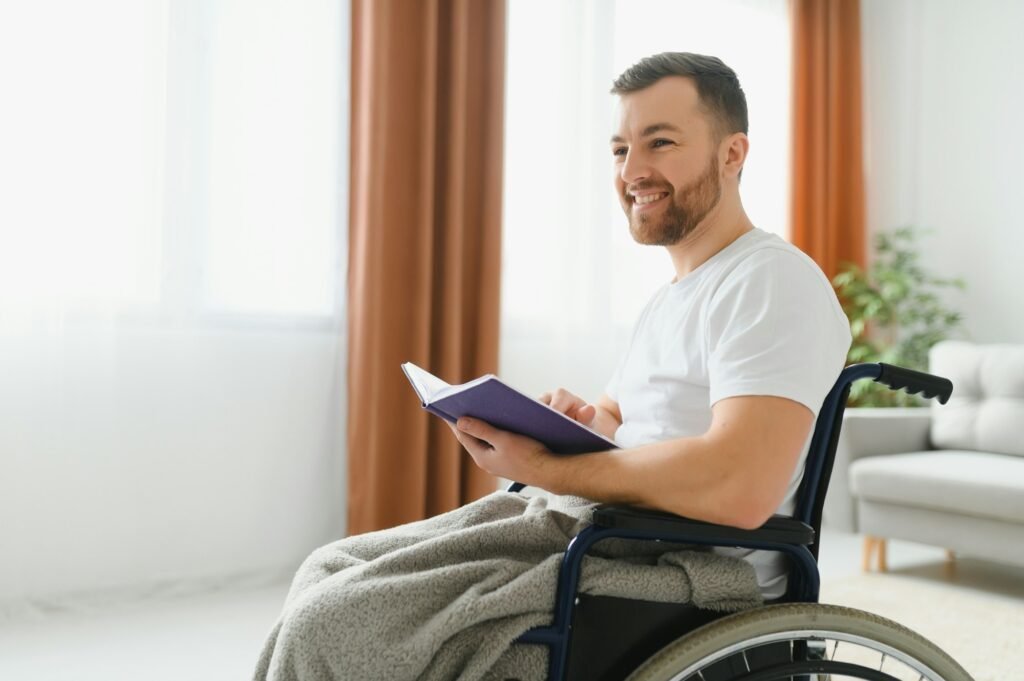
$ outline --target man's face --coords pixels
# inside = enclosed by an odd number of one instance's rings
[[[717,204],[721,196],[721,179],[716,146],[710,121],[700,107],[697,90],[690,78],[665,77],[645,89],[622,96],[618,108],[618,129],[610,141],[614,161],[616,190],[629,222],[631,234],[639,244],[672,246],[687,237]]]

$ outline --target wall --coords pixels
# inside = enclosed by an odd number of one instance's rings
[[[956,0],[862,0],[866,121],[866,157],[869,229],[876,231],[911,224],[935,231],[922,242],[924,263],[939,274],[963,277],[969,285],[965,293],[951,293],[948,299],[964,313],[967,336],[979,342],[1024,342],[1024,309],[1017,294],[1020,255],[1024,250],[1024,222],[1016,199],[1022,176],[1018,161],[1024,154],[1024,130],[1018,121],[1024,104],[1024,43],[1018,35],[1024,23],[1024,2],[986,0],[968,3]]]
[[[41,334],[0,336],[0,549],[0,604],[33,600],[51,603],[84,592],[148,589],[213,580],[267,578],[291,572],[312,548],[340,535],[344,529],[343,385],[344,349],[337,329],[280,330],[234,327],[180,330],[130,325],[75,324],[40,344]]]

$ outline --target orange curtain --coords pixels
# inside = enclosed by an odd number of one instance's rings
[[[794,57],[793,112],[792,242],[814,259],[831,280],[844,261],[864,265],[865,222],[862,135],[860,21],[860,0],[792,0]]]
[[[504,1],[442,0],[353,0],[351,162],[348,303],[348,531],[354,534],[392,526],[447,511],[496,489],[496,481],[475,467],[441,420],[422,410],[399,365],[410,360],[453,384],[496,370],[498,357],[505,8]]]

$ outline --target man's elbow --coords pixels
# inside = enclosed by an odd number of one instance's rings
[[[686,517],[691,517],[715,524],[747,530],[759,529],[773,514],[775,510],[774,506],[769,507],[762,502],[756,502],[745,496],[732,497],[731,495],[721,495],[713,505],[701,513],[694,513],[693,508],[682,504],[678,509],[670,505],[662,506],[661,509]]]
[[[766,513],[759,510],[740,512],[736,513],[728,524],[734,527],[745,530],[755,530],[763,526],[773,514],[770,512]]]
[[[779,500],[772,495],[766,495],[763,490],[750,491],[745,490],[734,496],[729,504],[730,508],[727,514],[727,521],[723,523],[743,530],[754,530],[763,526],[772,516],[776,511],[779,505]]]

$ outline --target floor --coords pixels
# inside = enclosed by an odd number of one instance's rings
[[[103,608],[90,608],[88,613],[34,615],[23,620],[0,625],[0,679],[7,681],[100,681],[137,680],[164,681],[188,679],[194,681],[240,679],[250,678],[263,640],[277,615],[289,585],[283,582],[258,587],[202,593],[137,603],[121,603]]]
[[[214,681],[249,678],[263,640],[281,606],[288,587],[284,580],[273,583],[140,602],[91,607],[88,612],[37,614],[0,623],[0,679],[7,681],[54,681],[70,679],[77,681],[117,681],[123,679]],[[929,580],[950,581],[1024,603],[1024,571],[968,560],[958,561],[956,573],[949,572],[941,549],[894,541],[889,548],[889,569]],[[860,574],[862,539],[856,535],[826,530],[820,561],[823,582]]]

